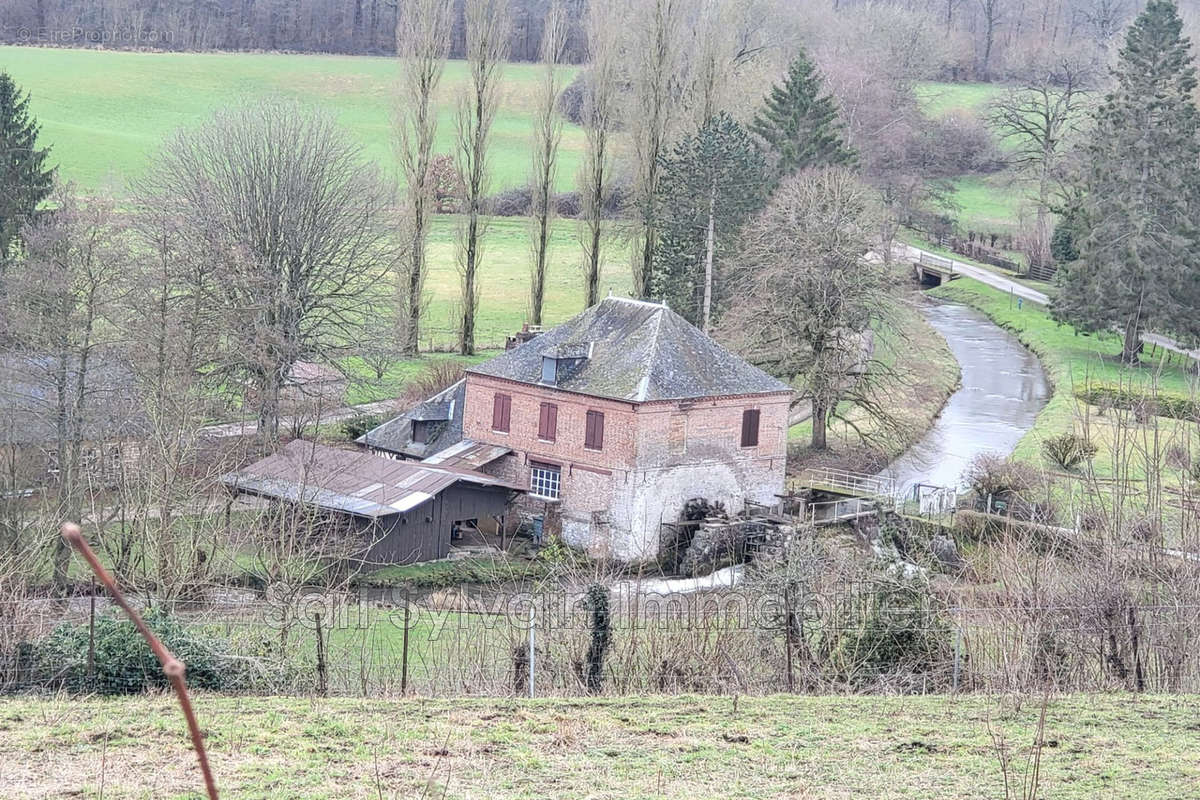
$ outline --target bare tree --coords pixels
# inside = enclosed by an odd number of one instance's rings
[[[374,166],[363,162],[360,151],[329,116],[287,101],[266,101],[219,112],[201,126],[175,135],[141,184],[143,195],[177,216],[181,246],[205,255],[222,328],[219,362],[228,380],[245,380],[247,398],[256,413],[259,437],[270,443],[278,440],[281,391],[297,361],[317,361],[340,369],[339,358],[353,351],[365,322],[383,299],[382,287],[394,265],[389,212],[391,199]]]
[[[540,55],[543,69],[538,89],[533,142],[533,175],[531,199],[532,263],[530,306],[532,323],[542,325],[542,318],[550,234],[555,211],[553,196],[558,167],[558,151],[563,127],[562,118],[557,109],[557,103],[563,87],[562,71],[559,66],[565,46],[567,32],[565,8],[561,0],[554,0],[545,23]]]
[[[426,271],[426,243],[432,210],[433,178],[431,171],[437,124],[435,95],[443,73],[450,42],[450,0],[413,0],[406,5],[396,25],[396,48],[403,67],[397,121],[400,160],[406,183],[408,248],[401,276],[399,298],[404,305],[401,321],[400,337],[403,353],[414,356],[419,350],[420,320],[423,308]]]
[[[470,77],[470,86],[459,99],[456,120],[459,165],[465,186],[465,219],[460,234],[460,269],[462,281],[462,314],[459,339],[460,353],[473,356],[475,350],[475,319],[478,303],[477,277],[484,229],[483,206],[488,187],[488,150],[491,128],[498,110],[501,69],[507,54],[509,12],[507,0],[465,0],[467,61]]]
[[[1005,20],[1003,5],[1004,0],[978,0],[982,18],[983,32],[982,53],[980,59],[980,75],[985,79],[990,77],[992,65],[992,58],[998,30]]]
[[[617,0],[596,0],[589,4],[587,22],[590,57],[583,113],[583,122],[586,146],[579,178],[582,225],[581,236],[584,254],[585,306],[589,307],[598,301],[605,203],[610,186],[611,139],[616,125],[620,55],[619,34],[622,25]]]
[[[863,337],[887,306],[890,269],[878,260],[864,258],[877,232],[872,192],[851,173],[841,168],[804,171],[782,183],[764,212],[748,224],[735,280],[739,302],[731,307],[722,321],[722,335],[755,364],[788,381],[799,378],[812,405],[812,448],[825,449],[829,418],[849,386],[848,376],[863,362]]]
[[[124,290],[124,277],[129,258],[128,242],[110,199],[82,200],[71,186],[59,185],[52,196],[54,210],[25,230],[26,261],[7,271],[2,295],[6,302],[3,333],[17,346],[4,365],[7,406],[23,419],[22,426],[35,437],[29,443],[45,446],[47,467],[55,482],[57,508],[51,511],[61,519],[82,520],[94,470],[102,465],[104,455],[87,446],[104,440],[126,422],[119,377],[122,370],[117,353],[116,306]],[[54,537],[54,582],[60,586],[66,583],[69,552],[65,543]]]
[[[683,0],[647,0],[634,5],[634,16],[629,26],[633,36],[626,49],[630,108],[625,115],[631,139],[634,171],[633,198],[637,215],[637,228],[631,253],[634,293],[642,298],[649,294],[658,235],[655,200],[662,171],[662,158],[668,150],[670,136],[678,113],[679,99],[684,81],[681,75],[682,38],[685,24]]]
[[[1062,167],[1073,137],[1078,134],[1088,93],[1083,88],[1087,80],[1086,70],[1064,58],[1056,68],[1043,74],[1042,78],[1026,88],[1009,90],[994,102],[989,113],[989,121],[1000,137],[1010,143],[1009,160],[1033,181],[1036,221],[1033,256],[1042,263],[1048,262],[1052,212],[1055,205],[1056,187],[1064,177]]]

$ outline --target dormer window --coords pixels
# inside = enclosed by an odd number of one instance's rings
[[[577,371],[591,356],[591,343],[579,343],[575,344],[561,344],[542,352],[542,364],[541,383],[545,385],[557,385]]]

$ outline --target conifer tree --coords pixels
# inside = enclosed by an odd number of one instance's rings
[[[38,148],[37,143],[40,127],[29,111],[29,95],[23,94],[7,73],[0,71],[0,272],[12,254],[16,238],[24,224],[33,218],[39,206],[50,194],[53,183],[53,169],[45,165],[51,148]]]
[[[1071,216],[1073,239],[1079,258],[1062,268],[1062,290],[1053,307],[1056,317],[1086,332],[1119,328],[1124,332],[1123,361],[1135,364],[1141,347],[1141,333],[1149,327],[1193,339],[1200,330],[1200,274],[1196,269],[1197,226],[1194,218],[1200,209],[1198,115],[1192,94],[1198,84],[1189,41],[1183,34],[1178,10],[1173,0],[1150,0],[1128,31],[1113,74],[1115,86],[1096,112],[1094,132],[1088,150],[1088,166],[1082,180],[1082,212]]]
[[[783,83],[773,87],[751,125],[751,130],[764,140],[775,157],[774,168],[778,179],[808,167],[850,165],[855,161],[855,155],[846,142],[836,103],[830,95],[824,94],[821,76],[803,50],[790,64]]]
[[[680,141],[664,163],[657,199],[662,234],[656,254],[650,294],[668,301],[669,305],[686,319],[707,331],[723,305],[721,263],[743,224],[765,201],[766,165],[746,130],[724,111],[708,121],[697,133]]]

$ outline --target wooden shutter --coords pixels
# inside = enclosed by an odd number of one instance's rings
[[[602,412],[589,410],[586,414],[585,437],[585,447],[590,449],[599,450],[603,449],[604,429],[604,415]]]
[[[508,432],[510,429],[510,422],[511,400],[510,396],[503,394],[494,394],[492,429],[499,432]]]
[[[557,408],[555,404],[547,403],[542,403],[540,407],[538,438],[547,441],[555,441],[556,437],[557,415]]]
[[[741,447],[753,447],[758,445],[759,433],[759,425],[760,411],[757,409],[748,409],[743,411],[741,437]]]

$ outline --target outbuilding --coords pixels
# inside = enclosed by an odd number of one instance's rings
[[[259,497],[283,503],[303,503],[344,518],[364,539],[363,560],[370,566],[414,563],[445,558],[450,554],[453,535],[459,530],[493,521],[501,525],[506,509],[519,490],[506,480],[472,470],[387,458],[367,452],[347,450],[295,439],[277,453],[221,478],[225,486],[235,494]]]

